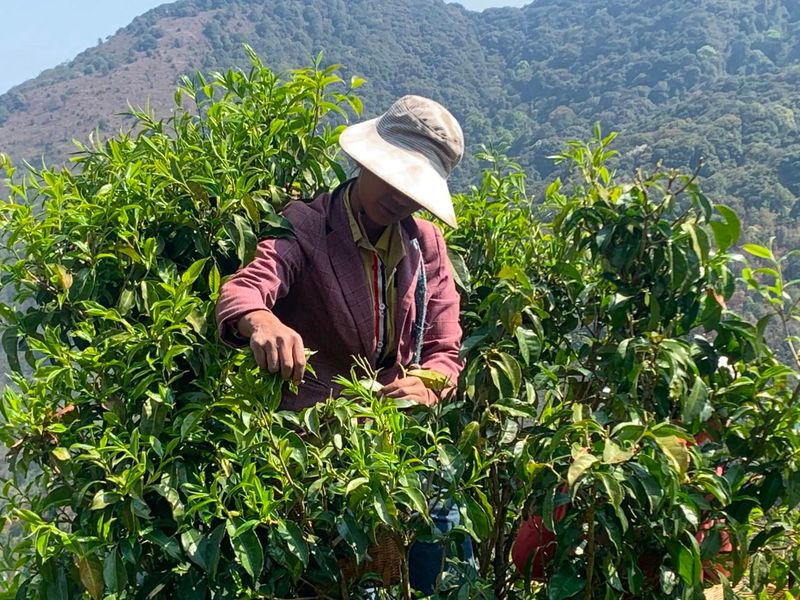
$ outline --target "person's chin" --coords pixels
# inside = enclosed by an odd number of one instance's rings
[[[402,216],[395,215],[395,214],[388,211],[381,211],[381,214],[376,216],[375,222],[382,227],[386,227],[396,223],[402,220]]]

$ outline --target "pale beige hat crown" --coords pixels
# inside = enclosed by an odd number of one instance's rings
[[[342,132],[339,139],[340,146],[355,161],[452,227],[456,227],[456,220],[447,179],[464,154],[464,143],[462,129],[453,115],[437,102],[420,96],[408,95],[400,98],[380,117],[352,125]]]

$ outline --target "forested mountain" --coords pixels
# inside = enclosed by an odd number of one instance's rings
[[[127,102],[141,106],[149,96],[156,111],[167,111],[179,74],[245,64],[241,43],[248,42],[275,69],[309,64],[320,49],[325,51],[325,61],[345,64],[346,74],[364,76],[369,82],[362,90],[368,116],[381,112],[397,94],[418,93],[440,99],[462,120],[471,150],[484,143],[501,144],[526,167],[534,183],[551,178],[555,167],[549,157],[569,138],[587,138],[595,121],[622,133],[618,147],[624,152],[617,169],[631,173],[636,165],[695,166],[704,158],[701,174],[708,194],[745,214],[750,237],[764,241],[773,234],[779,247],[800,247],[797,219],[800,215],[800,6],[796,0],[560,0],[538,0],[522,8],[497,8],[478,13],[436,0],[182,0],[150,11],[100,45],[0,97],[0,148],[15,158],[61,160],[72,137],[85,138],[96,124],[104,135],[123,125]],[[466,161],[456,177],[462,187],[474,172],[475,161]]]

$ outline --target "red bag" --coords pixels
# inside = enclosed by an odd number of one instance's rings
[[[533,580],[542,581],[546,579],[545,574],[554,557],[557,547],[555,534],[545,527],[542,516],[538,515],[533,515],[523,522],[520,527],[511,550],[512,561],[520,572],[526,573],[530,562],[530,576]],[[555,508],[553,516],[556,523],[562,521],[567,511],[567,505],[561,505]]]

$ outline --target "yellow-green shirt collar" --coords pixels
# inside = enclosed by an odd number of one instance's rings
[[[344,188],[342,197],[354,241],[358,246],[377,253],[389,273],[393,272],[405,255],[405,250],[402,240],[399,222],[386,227],[374,246],[369,242],[359,218],[358,220],[353,213],[350,201],[350,192],[351,184]]]

